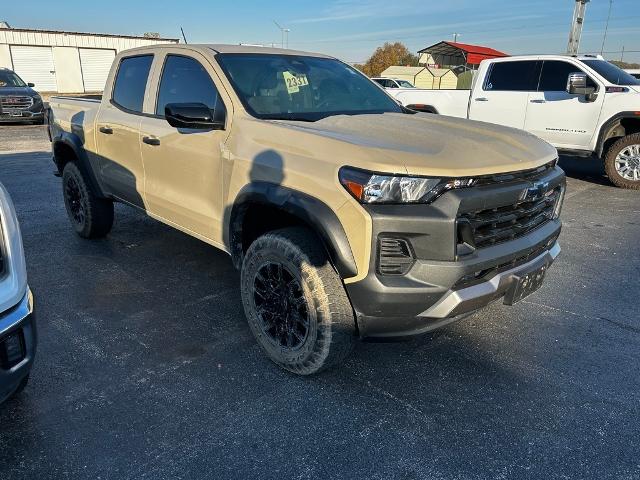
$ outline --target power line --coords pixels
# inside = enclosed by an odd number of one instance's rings
[[[608,0],[610,1],[607,19],[601,48],[601,55],[604,50],[609,24],[610,19],[611,15],[613,0]]]

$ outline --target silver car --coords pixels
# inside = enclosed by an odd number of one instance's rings
[[[23,390],[27,383],[36,351],[37,338],[33,296],[28,285],[23,245],[19,226],[12,201],[4,186],[0,184],[0,402]]]

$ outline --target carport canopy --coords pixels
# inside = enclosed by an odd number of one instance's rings
[[[474,65],[479,65],[481,61],[487,59],[505,57],[510,55],[499,51],[492,48],[475,45],[454,42],[442,41],[419,51],[420,54],[426,53],[433,56],[438,55],[449,57],[463,56],[466,60],[467,64]]]

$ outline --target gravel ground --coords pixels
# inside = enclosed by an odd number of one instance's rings
[[[23,230],[31,286],[36,297],[40,343],[31,382],[24,394],[0,407],[0,479],[14,479],[345,478],[462,479],[640,479],[640,311],[638,304],[640,257],[640,193],[612,188],[595,160],[563,159],[569,186],[564,212],[563,251],[541,290],[512,309],[498,304],[461,322],[407,343],[360,344],[343,368],[312,378],[299,378],[280,371],[261,355],[244,320],[238,291],[239,278],[225,254],[125,207],[117,206],[114,231],[105,239],[91,242],[79,239],[71,230],[64,211],[59,180],[53,176],[48,143],[41,127],[1,126],[0,131],[0,180],[12,194]]]

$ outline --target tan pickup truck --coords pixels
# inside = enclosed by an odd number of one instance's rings
[[[343,361],[357,338],[402,337],[423,333],[464,317],[500,298],[509,306],[535,291],[559,252],[560,214],[566,178],[557,164],[557,150],[526,132],[483,123],[425,114],[403,108],[356,69],[328,56],[287,50],[221,45],[173,45],[136,49],[120,53],[115,60],[101,101],[53,97],[49,115],[54,161],[62,177],[63,196],[71,223],[80,237],[93,238],[109,234],[114,218],[113,201],[126,203],[167,224],[227,252],[241,273],[242,300],[250,329],[269,359],[297,374],[311,374]]]

